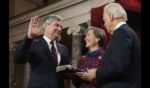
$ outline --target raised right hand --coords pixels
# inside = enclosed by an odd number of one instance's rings
[[[39,32],[40,32],[39,25],[40,21],[40,17],[39,16],[35,16],[31,18],[28,31],[28,38],[32,39],[38,36]]]

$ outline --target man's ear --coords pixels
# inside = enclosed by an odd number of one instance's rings
[[[109,18],[112,22],[113,20],[113,14],[109,13]]]
[[[48,26],[48,24],[45,24],[44,23],[43,28],[45,32],[45,28],[46,30]]]

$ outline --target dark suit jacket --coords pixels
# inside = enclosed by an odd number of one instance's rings
[[[140,62],[141,56],[140,47],[140,43],[135,32],[126,24],[124,24],[119,28],[116,30],[115,30],[109,45],[108,46],[105,52],[104,57],[103,56],[104,61],[101,68],[96,71],[96,78],[99,83],[102,83],[102,88],[141,88],[140,81],[141,83],[141,60]]]
[[[61,75],[56,74],[56,67],[57,65],[50,55],[50,51],[46,42],[43,38],[37,41],[30,39],[29,39],[26,37],[21,44],[17,49],[14,56],[14,61],[17,63],[21,63],[23,64],[27,62],[28,61],[30,63],[31,67],[31,71],[29,83],[29,88],[64,88],[64,77]],[[57,42],[58,49],[60,53],[61,57],[60,65],[70,64],[68,63],[70,62],[69,59],[70,59],[69,56],[68,49],[64,46],[58,43]]]

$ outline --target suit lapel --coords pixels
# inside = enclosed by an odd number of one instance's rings
[[[59,54],[60,52],[60,58],[61,56],[60,60],[60,64],[61,66],[63,59],[62,61],[63,57],[63,53],[64,53],[62,49],[64,47],[60,47],[62,46],[58,43],[56,43],[58,48]]]
[[[46,56],[47,55],[49,59],[47,59],[54,62],[50,54],[50,50],[47,43],[43,37],[40,41],[41,42],[40,45],[41,43],[41,48],[43,48],[44,52],[45,54],[46,52]],[[58,48],[58,50],[60,54],[60,64],[64,63],[63,62],[63,60],[62,62],[64,52],[62,48],[64,48],[58,43],[56,43],[56,44]],[[50,60],[50,58],[51,58],[51,59]]]
[[[42,43],[40,43],[42,47],[40,48],[43,48],[44,52],[48,57],[49,58],[53,58],[50,56],[50,50],[47,43],[44,39],[43,37],[40,41]],[[51,59],[49,59],[49,60],[50,60]]]

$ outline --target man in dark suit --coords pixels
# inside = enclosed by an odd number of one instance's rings
[[[21,44],[17,47],[14,57],[14,61],[17,63],[26,64],[24,63],[29,62],[31,66],[31,72],[30,77],[29,84],[28,88],[64,88],[64,75],[57,74],[56,71],[56,67],[59,65],[63,65],[68,64],[70,63],[69,59],[69,53],[67,47],[57,42],[61,39],[62,26],[61,24],[62,18],[59,16],[55,15],[51,15],[49,16],[48,16],[44,19],[43,24],[41,27],[44,31],[44,36],[40,39],[38,41],[34,39],[38,36],[39,32],[39,27],[40,19],[38,16],[32,17],[30,23],[27,36],[25,38]],[[52,42],[54,43],[51,43]]]
[[[132,28],[129,27],[126,23],[127,19],[127,15],[125,11],[120,4],[116,3],[110,3],[104,7],[104,11],[103,16],[104,24],[107,29],[108,33],[112,34],[112,38],[107,48],[103,57],[104,60],[102,65],[101,69],[92,69],[88,70],[88,72],[81,77],[83,79],[88,81],[92,81],[94,77],[98,83],[102,85],[102,87],[100,88],[141,88],[141,56],[140,43],[135,32],[134,32]]]

